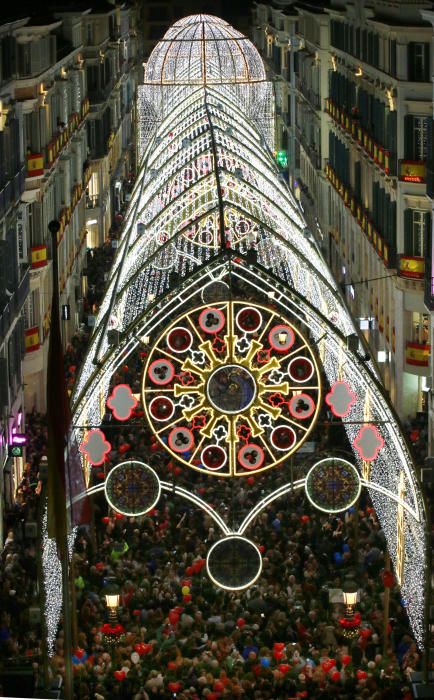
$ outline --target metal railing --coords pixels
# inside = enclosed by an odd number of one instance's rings
[[[14,321],[19,315],[30,291],[30,268],[27,267],[19,284],[0,314],[0,343],[4,340]]]

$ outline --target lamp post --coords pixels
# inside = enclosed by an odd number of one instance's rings
[[[352,617],[354,613],[354,609],[356,605],[357,601],[358,591],[358,587],[355,581],[351,579],[345,579],[342,590],[344,603],[345,607],[345,613],[347,617]]]
[[[357,602],[358,590],[358,584],[352,579],[349,578],[344,581],[342,589],[343,600],[345,607],[345,616],[339,620],[343,635],[349,639],[354,638],[358,635],[358,633],[360,622],[360,616],[354,614],[355,607]]]
[[[109,647],[112,660],[114,662],[114,650],[116,643],[122,641],[125,636],[125,630],[119,623],[117,617],[117,612],[120,600],[120,589],[115,580],[111,580],[105,588],[104,591],[104,595],[108,612],[108,623],[103,625],[101,629],[103,636],[103,642]]]
[[[113,625],[117,622],[117,611],[119,607],[120,594],[120,590],[118,585],[114,582],[110,582],[106,587],[104,592],[106,604],[108,611],[109,622]]]

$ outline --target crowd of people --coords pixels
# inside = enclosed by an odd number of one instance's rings
[[[409,628],[404,604],[391,576],[383,574],[386,563],[384,534],[365,492],[356,507],[337,517],[314,511],[300,491],[276,501],[256,518],[247,535],[258,544],[264,562],[260,579],[244,592],[228,592],[215,587],[206,574],[205,559],[210,546],[221,537],[210,517],[184,501],[163,494],[153,511],[134,519],[111,511],[102,493],[93,496],[90,521],[79,527],[73,558],[75,616],[73,656],[74,682],[76,700],[150,700],[161,699],[193,700],[227,698],[289,700],[296,698],[355,700],[409,700],[409,674],[420,666],[420,656]],[[27,464],[14,507],[7,512],[0,572],[0,662],[20,658],[33,666],[36,685],[45,683],[42,665],[41,626],[31,618],[31,608],[38,603],[38,540],[29,524],[40,518],[41,460],[47,449],[47,429],[44,416],[32,411],[27,417]],[[127,456],[140,458],[157,468],[161,475],[183,480],[182,470],[174,465],[147,428],[139,409],[125,427],[106,417],[103,430],[113,446],[106,465],[92,470],[92,484],[102,482],[110,468]],[[197,473],[189,474],[189,484],[230,519],[245,514],[272,483],[275,488],[285,479],[282,470],[233,482],[223,479],[208,479]],[[89,293],[85,311],[93,314],[100,302],[112,254],[111,245],[88,254]],[[343,607],[333,596],[349,575],[359,582],[358,624],[350,633],[342,624]],[[87,346],[89,332],[83,327],[70,343],[64,356],[67,384],[71,390]],[[145,352],[139,352],[113,376],[113,383],[127,383],[138,393]],[[60,628],[49,666],[50,678],[62,677],[66,668],[63,632]],[[116,621],[108,612],[104,594],[115,580],[121,589]],[[339,425],[331,425],[313,435],[320,450],[335,443]],[[385,587],[391,587],[390,608],[384,619]],[[296,460],[295,471],[304,466]]]

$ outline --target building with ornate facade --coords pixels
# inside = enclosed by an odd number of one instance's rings
[[[0,407],[0,466],[3,471],[0,488],[3,496],[9,502],[14,499],[24,466],[19,436],[25,431],[25,413],[32,410],[45,411],[48,344],[51,313],[52,249],[48,223],[53,220],[59,220],[58,245],[60,302],[65,318],[61,323],[64,348],[86,318],[83,313],[82,299],[87,287],[86,250],[106,242],[111,225],[118,220],[126,195],[124,185],[135,165],[133,106],[139,73],[136,64],[140,49],[135,8],[94,3],[92,8],[56,12],[49,18],[26,17],[0,25]]]
[[[21,455],[14,460],[8,459],[15,436],[24,432],[23,364],[25,347],[23,308],[29,295],[30,280],[28,240],[25,233],[26,221],[26,205],[21,202],[24,191],[27,172],[26,153],[23,137],[23,129],[25,117],[22,105],[15,100],[14,79],[14,68],[18,50],[16,34],[25,23],[25,19],[0,25],[0,222],[0,467],[2,474],[0,481],[0,514],[5,499],[10,500],[23,465]],[[17,453],[22,452],[18,444]]]
[[[289,182],[299,198],[311,232],[319,242],[335,276],[344,289],[347,304],[359,321],[392,400],[402,418],[426,410],[428,381],[430,373],[430,318],[424,303],[424,286],[427,231],[431,228],[431,206],[426,189],[428,145],[431,139],[431,27],[419,12],[427,3],[375,2],[368,7],[359,2],[349,5],[335,1],[328,5],[277,0],[271,4],[256,3],[252,31],[255,43],[260,49],[275,80],[280,123],[277,130],[282,161],[288,161],[295,180]]]

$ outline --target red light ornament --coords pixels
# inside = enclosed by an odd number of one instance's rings
[[[106,456],[111,450],[112,448],[111,444],[107,441],[103,432],[99,429],[94,429],[89,431],[79,448],[81,453],[85,454],[90,464],[97,466],[103,464]]]
[[[346,417],[357,400],[357,396],[352,390],[346,381],[337,381],[332,387],[330,392],[326,395],[325,400],[326,403],[330,408],[334,416],[339,417]]]
[[[362,427],[353,443],[354,446],[363,460],[369,462],[374,461],[377,457],[384,444],[384,439],[380,434],[377,427],[374,425],[366,425]]]
[[[115,387],[107,401],[107,406],[112,410],[114,417],[118,420],[123,421],[128,420],[131,416],[138,403],[137,399],[134,396],[130,387],[125,384],[120,384]]]

